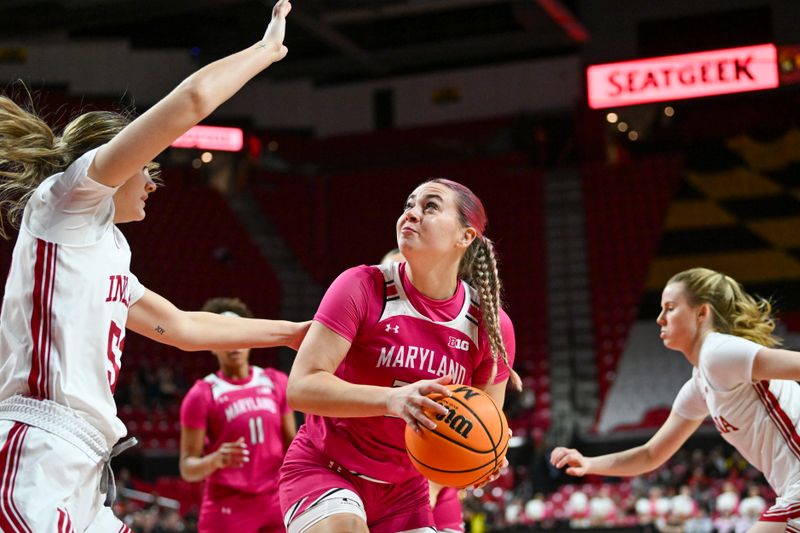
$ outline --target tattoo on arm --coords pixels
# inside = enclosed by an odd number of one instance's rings
[[[164,335],[166,330],[159,325],[157,325],[155,329],[155,332],[161,335]]]

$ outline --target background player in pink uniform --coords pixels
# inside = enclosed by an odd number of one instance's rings
[[[281,505],[289,533],[305,531],[393,532],[433,530],[428,483],[411,465],[404,448],[404,425],[434,427],[435,423],[422,414],[425,407],[443,414],[444,408],[424,396],[432,392],[447,394],[446,384],[451,382],[480,385],[502,405],[509,374],[519,379],[510,368],[514,352],[513,328],[500,303],[500,283],[491,242],[484,234],[486,216],[480,200],[465,186],[448,180],[432,180],[421,185],[409,196],[396,228],[399,249],[407,261],[380,267],[359,266],[342,273],[327,291],[289,375],[289,405],[310,414],[288,451],[281,472]]]
[[[140,117],[129,124],[125,116],[108,112],[85,113],[69,123],[58,137],[44,121],[0,96],[0,208],[4,214],[3,236],[9,237],[8,225],[20,224],[0,317],[0,528],[5,532],[97,531],[107,533],[127,530],[106,505],[114,496],[109,459],[131,443],[116,444],[127,432],[117,415],[113,395],[118,379],[126,327],[157,341],[189,350],[217,349],[298,344],[308,325],[180,311],[160,296],[145,289],[130,271],[130,248],[116,224],[144,219],[146,197],[156,189],[148,170],[154,157],[241,88],[248,80],[284,56],[285,18],[291,8],[287,0],[279,0],[263,39],[250,47],[200,69]]]
[[[287,374],[271,368],[261,368],[249,364],[250,349],[213,351],[219,362],[219,371],[197,381],[187,394],[181,406],[181,445],[180,468],[182,477],[188,481],[206,480],[198,525],[199,532],[234,531],[238,533],[285,532],[279,506],[277,476],[285,451],[296,432],[294,414],[287,405],[286,394]],[[203,311],[252,318],[252,313],[241,300],[232,298],[212,298],[204,304]]]
[[[799,532],[800,528],[800,439],[797,432],[800,419],[800,353],[774,348],[778,341],[773,335],[774,326],[769,301],[751,298],[732,277],[708,269],[696,268],[674,275],[663,290],[659,323],[664,346],[682,352],[693,366],[692,376],[678,393],[668,419],[655,435],[644,445],[621,452],[595,457],[586,457],[576,450],[559,447],[552,451],[551,463],[576,477],[588,474],[632,476],[656,469],[677,451],[709,414],[712,418],[720,434],[752,464],[762,472],[778,496],[775,505],[763,513],[759,521],[748,531],[760,533]]]

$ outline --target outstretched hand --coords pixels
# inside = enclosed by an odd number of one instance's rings
[[[391,389],[386,402],[388,414],[400,417],[416,432],[420,432],[422,426],[432,430],[436,428],[436,423],[425,414],[426,410],[432,413],[443,415],[447,415],[448,409],[426,396],[433,393],[448,397],[452,395],[445,386],[453,380],[449,374],[433,380],[421,380],[404,386]]]
[[[588,473],[588,460],[581,453],[574,449],[569,449],[562,447],[557,447],[552,451],[550,461],[553,466],[560,469],[567,465],[566,473],[573,476],[582,477]]]
[[[275,61],[282,59],[288,53],[288,49],[283,44],[286,28],[286,17],[291,10],[291,5],[290,0],[278,0],[275,5],[272,11],[272,18],[266,30],[260,46],[268,47],[274,50],[278,56]]]

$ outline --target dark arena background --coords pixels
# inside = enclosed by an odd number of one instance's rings
[[[634,478],[569,478],[546,463],[553,446],[569,444],[590,455],[642,444],[665,419],[677,391],[692,371],[682,354],[663,348],[656,323],[662,287],[672,274],[697,265],[724,271],[754,293],[774,299],[784,345],[800,349],[800,58],[800,1],[780,0],[295,0],[287,28],[288,57],[257,77],[202,125],[229,128],[202,132],[160,156],[165,185],[148,202],[147,222],[121,226],[134,251],[132,270],[145,285],[185,309],[197,309],[209,296],[239,296],[261,317],[309,320],[329,283],[348,266],[376,263],[395,244],[394,225],[407,193],[427,177],[446,176],[469,185],[484,201],[500,257],[507,311],[516,325],[516,366],[525,390],[507,395],[506,410],[513,431],[507,471],[491,485],[462,494],[468,532],[590,529],[601,531],[745,531],[762,497],[770,506],[775,497],[761,476],[724,442],[709,420],[670,461],[652,473]],[[1,0],[0,5],[0,75],[5,93],[61,125],[81,110],[134,108],[141,113],[195,69],[261,38],[272,3],[252,0]],[[129,333],[116,398],[122,420],[141,443],[114,461],[121,494],[116,510],[136,532],[194,531],[202,485],[183,482],[178,474],[179,406],[186,389],[217,366],[211,353],[183,353]],[[257,350],[251,361],[289,371],[294,351]],[[13,241],[0,243],[3,277],[8,269]]]

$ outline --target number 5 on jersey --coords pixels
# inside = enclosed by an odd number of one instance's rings
[[[107,376],[112,394],[114,394],[117,385],[120,369],[122,352],[124,345],[124,334],[122,329],[112,320],[109,331],[107,353],[107,360],[105,364],[107,372]]]

